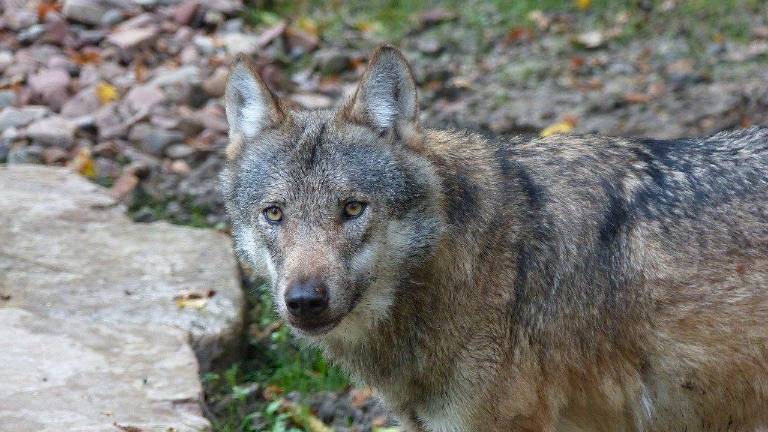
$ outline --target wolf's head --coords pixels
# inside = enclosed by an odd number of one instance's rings
[[[237,248],[241,258],[270,279],[279,314],[302,334],[316,336],[336,331],[347,337],[370,328],[388,317],[399,287],[434,251],[441,230],[439,182],[432,164],[418,152],[421,140],[415,83],[408,65],[399,50],[385,46],[376,50],[354,96],[335,110],[302,111],[288,109],[265,85],[245,56],[238,58],[232,68],[226,88],[226,106],[230,138],[223,184]]]

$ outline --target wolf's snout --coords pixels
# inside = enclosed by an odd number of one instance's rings
[[[324,283],[315,279],[301,280],[291,283],[285,294],[285,300],[288,311],[292,316],[300,320],[311,320],[315,319],[327,309],[329,303],[328,290]]]

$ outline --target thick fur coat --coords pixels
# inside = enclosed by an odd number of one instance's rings
[[[409,430],[440,432],[500,431],[755,431],[768,426],[768,129],[752,128],[702,138],[669,141],[561,135],[544,139],[491,141],[470,133],[428,130],[419,126],[415,84],[406,61],[396,49],[384,46],[375,53],[355,95],[335,111],[291,111],[267,89],[245,57],[233,65],[226,96],[231,141],[223,187],[240,257],[271,281],[279,313],[310,343],[316,345],[361,383],[373,387]],[[309,282],[328,302],[318,313],[297,315],[285,299],[298,281]],[[344,212],[350,202],[355,204],[353,217]]]

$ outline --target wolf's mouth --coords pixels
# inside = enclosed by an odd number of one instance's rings
[[[329,320],[308,322],[302,322],[295,320],[289,320],[289,323],[304,334],[312,336],[319,336],[329,332],[337,326],[342,320],[345,317],[343,316]]]

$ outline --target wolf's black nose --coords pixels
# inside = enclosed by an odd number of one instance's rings
[[[315,279],[301,280],[291,283],[285,294],[285,299],[288,311],[295,317],[301,319],[314,319],[328,307],[328,291],[325,284]]]

